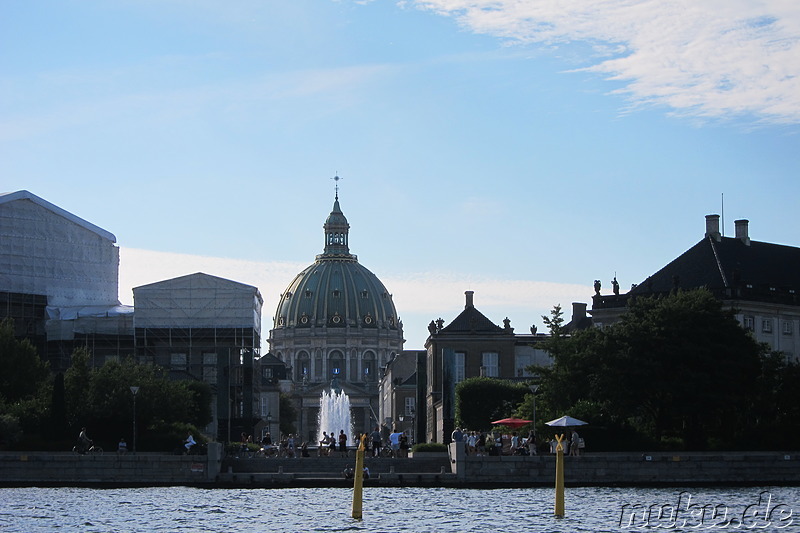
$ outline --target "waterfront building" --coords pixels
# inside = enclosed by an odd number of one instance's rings
[[[724,237],[720,232],[720,216],[714,214],[706,216],[705,234],[701,240],[641,283],[632,286],[628,293],[620,293],[618,283],[612,283],[612,294],[601,294],[601,283],[596,281],[591,313],[594,324],[599,327],[614,324],[626,309],[630,298],[664,295],[678,289],[706,288],[728,308],[733,309],[736,317],[744,328],[751,332],[756,341],[769,344],[773,350],[780,351],[790,360],[797,360],[800,355],[800,248],[749,239],[749,220],[735,220],[735,237]]]
[[[424,394],[426,389],[427,375],[427,352],[423,350],[404,350],[389,361],[382,371],[379,385],[380,395],[379,415],[383,426],[388,430],[394,427],[409,434],[415,442],[424,441],[425,437],[425,415],[424,410],[417,413],[417,407],[425,405]]]
[[[135,313],[134,314],[135,354],[139,362],[154,364],[167,369],[171,378],[204,381],[211,386],[214,397],[212,407],[213,422],[205,431],[227,441],[238,440],[240,433],[260,435],[269,412],[278,413],[279,387],[270,379],[281,372],[270,365],[260,366],[262,296],[256,287],[201,273],[196,273],[133,288]]]
[[[447,325],[441,318],[429,324],[429,335],[425,344],[427,355],[427,381],[425,385],[425,402],[424,406],[426,441],[449,443],[454,426],[455,412],[455,387],[457,383],[471,377],[483,376],[509,380],[530,381],[533,377],[527,369],[532,365],[548,365],[551,361],[549,355],[536,346],[546,338],[545,334],[535,332],[533,327],[530,334],[515,334],[508,318],[504,319],[502,328],[491,321],[474,306],[474,291],[466,291],[465,309]]]
[[[67,371],[75,348],[86,348],[91,355],[90,364],[99,367],[107,361],[134,356],[141,362],[156,364],[166,369],[172,379],[202,380],[212,384],[214,421],[205,431],[223,440],[242,431],[257,432],[268,413],[278,411],[279,380],[285,378],[285,367],[273,359],[263,369],[260,364],[262,298],[257,288],[202,273],[198,273],[134,288],[134,306],[122,306],[118,300],[119,250],[113,234],[27,191],[0,194],[0,318],[13,318],[17,338],[30,340],[55,373]]]
[[[119,249],[113,234],[27,191],[0,194],[0,318],[9,317],[14,320],[16,337],[29,339],[55,372],[64,371],[70,365],[70,355],[75,347],[84,346],[92,351],[95,362],[133,352],[132,307],[120,305],[118,298]]]
[[[379,370],[402,351],[404,341],[402,325],[390,293],[378,277],[361,264],[349,248],[349,224],[340,207],[337,187],[333,208],[324,224],[324,252],[316,256],[315,262],[296,275],[281,295],[269,335],[269,352],[287,365],[290,370],[291,388],[290,393],[299,414],[295,424],[302,439],[315,442],[321,393],[331,387],[331,383],[335,378],[338,387],[350,397],[354,431],[367,432],[381,420],[377,414]]]

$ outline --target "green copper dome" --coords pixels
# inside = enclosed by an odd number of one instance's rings
[[[397,330],[401,328],[392,298],[383,284],[372,272],[359,263],[357,257],[349,252],[349,224],[340,207],[337,194],[332,210],[323,227],[325,232],[325,243],[324,252],[316,257],[315,262],[297,275],[281,296],[274,322],[274,330],[290,328],[363,328],[363,333],[373,330]]]

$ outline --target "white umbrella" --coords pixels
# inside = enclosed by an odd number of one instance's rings
[[[588,423],[569,416],[563,416],[559,418],[545,423],[549,426],[565,427],[578,426],[587,424]]]

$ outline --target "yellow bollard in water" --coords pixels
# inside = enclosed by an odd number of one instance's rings
[[[555,508],[554,515],[557,517],[564,517],[565,512],[564,507],[564,456],[562,442],[564,438],[564,434],[554,436],[557,440],[556,455],[556,468],[555,491]]]
[[[352,508],[352,518],[357,519],[362,519],[362,504],[363,482],[363,473],[365,449],[365,441],[366,435],[362,435],[359,446],[356,452],[356,462],[354,476],[354,484]]]

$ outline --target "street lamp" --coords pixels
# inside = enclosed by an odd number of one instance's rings
[[[534,435],[536,432],[536,394],[539,388],[539,385],[530,385],[529,388],[532,393],[533,399],[533,427]]]
[[[140,388],[139,386],[130,386],[130,390],[133,396],[133,446],[132,450],[135,455],[136,451],[136,444],[137,440],[136,427],[136,397],[138,392]]]
[[[415,439],[415,411],[412,407],[409,411],[411,420],[411,444],[413,444],[416,442]]]

